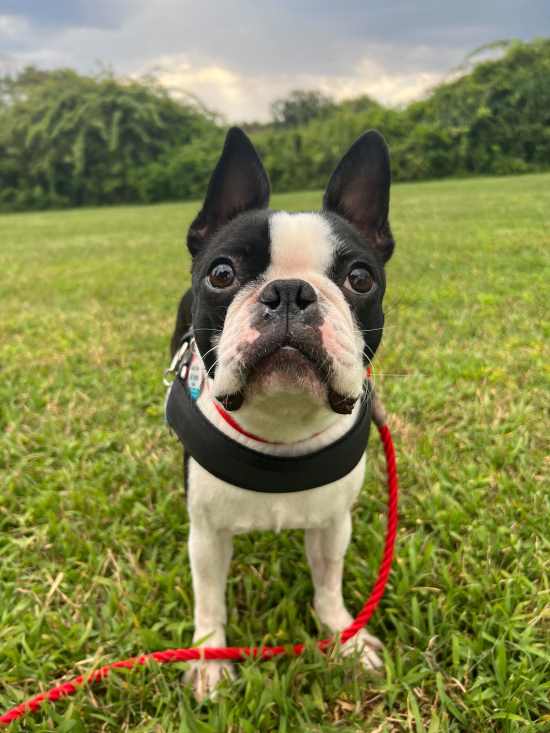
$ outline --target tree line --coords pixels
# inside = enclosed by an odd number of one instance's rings
[[[152,80],[125,81],[108,74],[85,76],[68,69],[47,71],[29,67],[13,76],[0,77],[0,210],[46,209],[54,207],[177,200],[201,197],[223,141],[225,126],[219,117],[194,102],[177,101]],[[482,174],[497,175],[550,169],[550,39],[539,39],[530,43],[508,42],[501,57],[473,65],[468,72],[436,87],[426,98],[399,109],[386,107],[367,96],[339,103],[316,92],[296,91],[272,105],[272,123],[245,125],[264,160],[275,191],[322,188],[341,153],[365,129],[374,127],[383,132],[390,146],[395,181]]]

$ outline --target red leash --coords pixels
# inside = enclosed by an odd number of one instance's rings
[[[296,655],[303,654],[305,644],[295,644],[291,646],[254,647],[184,648],[155,652],[112,663],[85,675],[80,675],[72,680],[59,685],[24,702],[8,711],[0,717],[0,725],[6,725],[23,717],[28,713],[37,711],[46,701],[53,702],[73,694],[83,685],[98,682],[109,676],[111,670],[122,668],[130,669],[139,665],[146,665],[151,659],[159,664],[206,659],[223,659],[240,661],[250,657],[266,659],[292,652]],[[340,643],[346,642],[368,623],[383,596],[390,572],[393,558],[397,527],[398,481],[395,453],[391,433],[386,424],[378,427],[385,453],[387,472],[388,504],[387,525],[384,550],[376,581],[368,599],[354,621],[340,635]],[[318,642],[319,649],[324,650],[336,640],[329,638]]]

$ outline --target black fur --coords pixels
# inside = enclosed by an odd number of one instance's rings
[[[170,348],[171,354],[172,358],[181,344],[182,337],[190,328],[192,321],[191,311],[192,305],[192,290],[190,289],[185,292],[180,301],[178,308],[175,327],[171,340]],[[189,460],[190,456],[183,447],[182,457],[184,486],[184,495],[187,497],[189,490]]]
[[[238,128],[231,128],[227,134],[222,154],[210,180],[203,206],[190,228],[188,234],[188,247],[193,256],[198,253],[205,243],[221,227],[243,212],[267,207],[270,194],[270,183],[266,172],[253,146],[247,136]]]
[[[193,302],[192,317],[197,345],[204,358],[205,365],[211,376],[215,375],[215,352],[211,351],[215,338],[223,328],[227,309],[235,296],[240,289],[260,276],[268,267],[270,259],[269,222],[269,210],[242,213],[213,236],[207,247],[203,248],[193,260],[192,272]],[[214,263],[220,260],[231,261],[237,276],[233,287],[216,291],[208,285],[207,276]]]
[[[189,330],[192,323],[192,304],[193,300],[192,289],[188,289],[184,294],[180,300],[178,307],[175,328],[171,340],[170,349],[172,358],[180,346],[183,335]]]
[[[337,214],[324,212],[324,216],[329,220],[331,227],[340,242],[345,242],[345,246],[335,259],[332,269],[329,274],[330,278],[340,286],[345,297],[353,312],[362,332],[365,345],[364,360],[366,364],[372,359],[381,341],[384,322],[384,316],[382,302],[386,287],[385,271],[377,250],[357,229]],[[375,286],[369,294],[357,294],[342,286],[353,265],[364,264],[370,272],[375,282]]]
[[[388,219],[391,176],[389,152],[383,137],[376,130],[370,130],[356,140],[338,164],[329,181],[323,200],[324,210],[338,214],[350,222],[375,248],[384,264],[391,256],[395,246]]]

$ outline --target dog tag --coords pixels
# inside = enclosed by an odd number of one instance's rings
[[[187,379],[187,385],[190,396],[195,401],[198,399],[201,393],[203,380],[203,370],[197,358],[193,355],[193,359],[189,367]]]

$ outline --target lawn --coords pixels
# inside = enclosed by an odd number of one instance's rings
[[[109,682],[85,690],[11,727],[13,731],[265,732],[270,731],[550,731],[550,509],[545,441],[548,437],[548,328],[550,221],[550,175],[396,185],[391,215],[398,248],[388,268],[387,329],[376,363],[376,384],[392,416],[402,487],[397,557],[386,595],[369,628],[385,642],[386,676],[372,678],[353,663],[311,651],[303,658],[241,664],[237,681],[223,688],[218,701],[199,706],[183,683],[184,665],[117,673]],[[178,444],[163,425],[163,375],[177,300],[189,277],[183,236],[197,205],[182,204],[0,216],[0,712],[59,681],[118,658],[191,643],[192,593],[186,546],[187,526]],[[303,553],[301,532],[239,536],[230,575],[228,639],[230,644],[277,643],[316,637],[320,632],[311,608],[311,584]],[[384,467],[378,438],[373,432],[366,483],[354,516],[354,538],[346,560],[345,595],[351,610],[358,610],[375,577],[385,525]],[[275,207],[316,208],[321,200],[317,192],[274,197]]]

